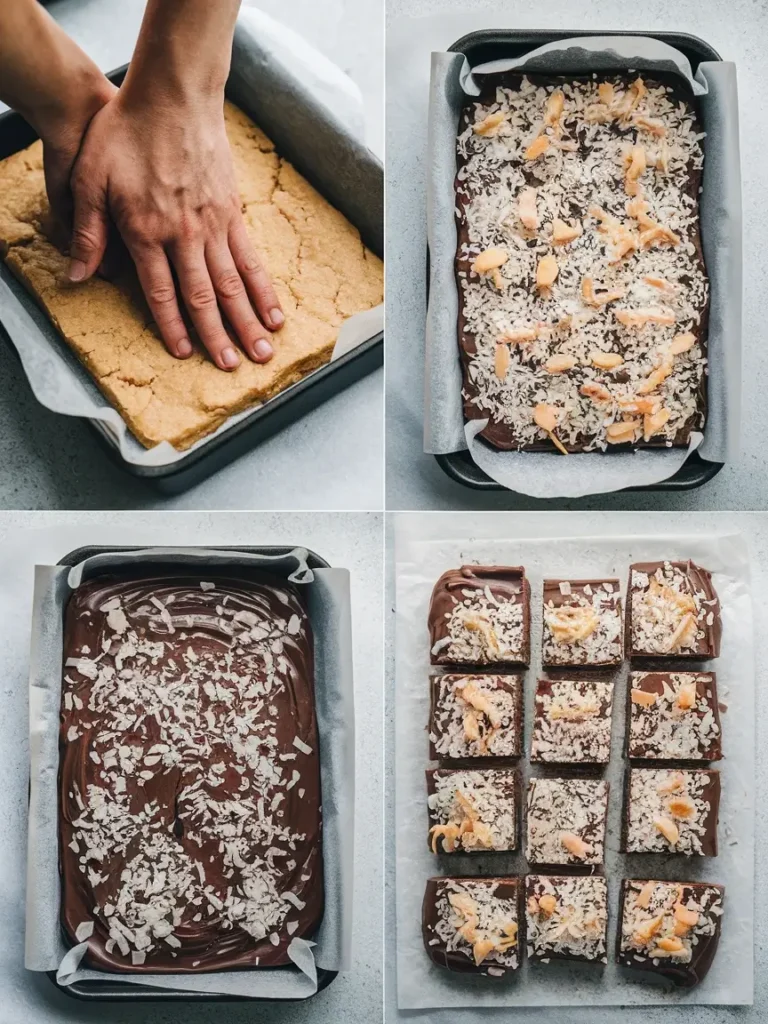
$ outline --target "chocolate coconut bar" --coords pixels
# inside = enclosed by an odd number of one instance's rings
[[[543,586],[542,662],[546,666],[562,666],[567,667],[586,666],[595,667],[620,665],[623,659],[623,624],[619,581],[614,579],[600,580],[545,580]]]
[[[706,762],[718,760],[722,757],[720,724],[715,673],[683,672],[631,672],[630,677],[630,692],[626,749],[629,759],[663,761],[695,761]]]
[[[439,966],[455,972],[501,977],[521,966],[521,880],[515,877],[482,878],[434,877],[427,880],[422,913],[422,931],[425,950],[432,961]]]
[[[429,613],[429,626],[432,664],[481,665],[527,665],[530,659],[530,586],[523,568],[494,566],[464,566],[444,573],[433,588]]]
[[[606,940],[608,909],[607,881],[601,876],[586,876],[578,875],[560,876],[531,874],[525,878],[526,940],[529,960],[546,963],[554,959],[606,964]]]
[[[722,629],[719,600],[712,584],[711,573],[690,561],[660,561],[633,564],[630,569],[627,597],[627,649],[630,657],[716,658],[719,654]]]
[[[456,271],[459,300],[458,340],[463,374],[464,416],[468,421],[486,420],[480,436],[499,449],[574,452],[687,445],[693,430],[702,429],[706,413],[706,347],[709,293],[699,229],[699,193],[703,168],[702,133],[690,89],[676,77],[645,79],[636,75],[591,75],[576,79],[509,73],[479,76],[481,95],[467,99],[460,118],[455,182],[458,238]]]
[[[431,702],[429,731],[430,745],[430,759],[435,760],[471,760],[485,758],[518,758],[522,750],[522,677],[517,675],[444,675],[430,677]]]
[[[542,679],[537,684],[530,759],[532,763],[543,763],[559,765],[606,765],[610,759],[612,714],[614,684],[610,681],[579,679],[560,680]]]
[[[114,972],[186,973],[290,964],[288,948],[295,937],[311,937],[323,916],[319,752],[314,700],[313,640],[306,609],[296,588],[278,578],[253,574],[247,579],[190,576],[98,577],[78,586],[65,612],[59,774],[61,922],[70,943],[88,942],[85,965]]]
[[[518,772],[512,769],[433,769],[426,772],[429,816],[429,847],[435,853],[474,853],[508,851],[516,850],[518,845],[518,821],[520,801],[520,786]]]
[[[625,879],[622,884],[616,957],[618,963],[627,967],[651,972],[669,979],[677,986],[690,988],[702,981],[710,968],[716,954],[720,936],[724,896],[724,887],[715,884],[689,881],[673,882],[666,881]]]
[[[717,856],[717,830],[720,794],[720,773],[715,769],[630,768],[627,773],[622,842],[622,853],[675,853],[691,856]]]
[[[527,796],[527,833],[526,858],[530,864],[543,866],[558,865],[594,865],[603,863],[609,786],[606,781],[591,779],[568,779],[534,778],[529,781]]]

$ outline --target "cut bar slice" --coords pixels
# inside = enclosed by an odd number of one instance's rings
[[[430,723],[430,759],[435,760],[461,760],[485,758],[516,758],[520,756],[522,747],[522,677],[517,675],[444,675],[432,677],[430,682],[431,700]]]
[[[530,587],[523,568],[496,566],[465,566],[444,573],[433,588],[429,613],[429,624],[432,664],[481,665],[527,665],[530,659]]]
[[[615,666],[621,664],[623,657],[623,637],[622,610],[619,581],[615,579],[599,580],[545,580],[543,586],[543,613],[542,660],[544,665],[569,667],[580,666]]]
[[[518,822],[520,799],[518,772],[513,769],[435,769],[426,772],[430,826],[429,843],[433,853],[451,853],[455,852],[476,853],[516,850],[518,845]]]
[[[706,762],[722,758],[720,724],[715,673],[682,672],[634,672],[630,674],[629,711],[627,718],[627,753],[630,759],[662,761],[693,761]]]
[[[676,853],[692,856],[717,856],[717,829],[720,794],[720,773],[715,769],[645,768],[630,768],[627,773],[622,842],[622,851],[628,853]]]
[[[602,876],[562,876],[528,875],[525,880],[526,934],[528,958],[535,961],[548,962],[551,958],[606,964],[607,898],[607,882]]]
[[[627,596],[627,650],[630,657],[714,658],[719,656],[722,627],[719,600],[712,584],[711,573],[690,561],[634,563],[630,568]]]
[[[670,979],[677,987],[692,987],[704,979],[714,959],[719,942],[723,909],[724,887],[715,884],[689,881],[679,882],[625,879],[622,884],[619,912],[620,927],[618,931],[616,957],[618,963],[624,966],[654,973]]]
[[[541,866],[558,865],[583,866],[601,864],[603,860],[609,786],[606,781],[591,779],[564,779],[534,778],[529,781],[527,799],[527,841],[526,856],[529,863]]]
[[[521,911],[521,881],[518,877],[483,878],[433,877],[427,881],[422,911],[422,932],[425,949],[434,964],[455,972],[501,977],[519,967],[522,938],[520,931],[523,919]]]
[[[614,682],[582,679],[557,680],[543,679],[537,683],[531,752],[531,762],[561,765],[606,765],[610,758],[612,710]]]

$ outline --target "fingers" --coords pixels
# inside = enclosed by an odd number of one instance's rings
[[[166,254],[161,245],[142,248],[133,247],[130,252],[134,260],[142,289],[160,333],[169,351],[178,358],[185,358],[192,354],[193,348],[178,303],[174,281]]]
[[[240,363],[240,358],[224,328],[218,306],[217,296],[205,258],[205,252],[202,246],[181,245],[174,247],[171,256],[176,270],[183,299],[202,342],[218,367],[224,370],[234,370]]]
[[[212,283],[219,303],[238,339],[249,356],[256,362],[265,362],[272,358],[273,348],[267,331],[256,315],[242,278],[236,266],[231,253],[226,244],[206,248],[206,260]]]
[[[272,330],[279,330],[285,321],[279,301],[268,274],[253,248],[242,220],[238,217],[230,227],[229,238],[229,246],[233,260],[259,316],[264,324]]]
[[[108,234],[108,218],[103,194],[74,182],[74,212],[68,276],[71,282],[79,282],[90,278],[97,270],[105,252]]]

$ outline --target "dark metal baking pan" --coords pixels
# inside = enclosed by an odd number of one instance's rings
[[[503,30],[481,30],[465,35],[448,47],[449,52],[463,53],[473,66],[504,58],[517,57],[546,43],[579,36],[612,36],[643,35],[663,41],[681,51],[688,59],[694,72],[701,61],[718,61],[723,59],[710,44],[695,36],[684,33],[601,30]],[[625,491],[683,491],[697,488],[709,481],[723,468],[723,463],[705,460],[695,451],[672,477],[657,484],[639,487],[628,487]],[[464,451],[435,455],[440,468],[457,483],[477,490],[513,492],[496,482],[474,463],[468,452]]]
[[[218,436],[210,438],[168,466],[138,466],[125,462],[110,436],[100,423],[88,421],[110,460],[126,472],[147,481],[154,489],[169,495],[185,491],[383,365],[383,331],[320,368],[265,403]],[[352,139],[308,93],[293,106],[297,131],[312,142],[303,150],[279,143],[279,126],[270,119],[269,107],[275,92],[263,100],[264,109],[248,111],[276,144],[279,152],[360,231],[363,241],[380,259],[384,257],[383,206],[383,166],[364,145]],[[0,113],[0,160],[27,147],[37,139],[36,133],[17,112]],[[337,177],[332,183],[318,181],[312,166],[312,149],[333,153],[336,164]],[[227,88],[227,97],[242,107],[242,84],[237,66],[233,68]],[[365,204],[348,183],[363,174]],[[119,86],[127,69],[127,65],[108,74],[110,80]],[[16,355],[16,350],[0,322],[0,335]],[[68,350],[66,343],[56,335],[56,342]]]
[[[66,987],[60,986],[56,980],[56,972],[48,972],[47,976],[59,991],[68,996],[86,1001],[155,1002],[252,1002],[271,1003],[303,1002],[307,1000],[282,1000],[276,1001],[252,997],[236,996],[219,993],[192,992],[183,990],[163,989],[113,981],[83,980]],[[95,555],[113,552],[144,550],[144,546],[134,545],[93,545],[78,548],[63,556],[56,564],[72,567]],[[268,555],[276,557],[289,554],[295,548],[291,546],[281,546],[211,545],[210,550],[236,551]],[[337,978],[338,972],[317,968],[318,992],[326,988]],[[314,551],[307,548],[307,564],[311,569],[330,568],[330,564]],[[152,572],[152,563],[145,563],[144,568]],[[160,552],[168,549],[158,546],[156,550]]]

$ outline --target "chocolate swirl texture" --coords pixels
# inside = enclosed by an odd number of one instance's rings
[[[240,578],[167,575],[148,578],[125,575],[95,578],[79,586],[66,607],[59,768],[61,923],[69,942],[89,941],[84,964],[114,972],[182,973],[286,965],[291,939],[314,934],[323,914],[319,757],[314,698],[313,639],[306,611],[295,587],[263,573]]]

